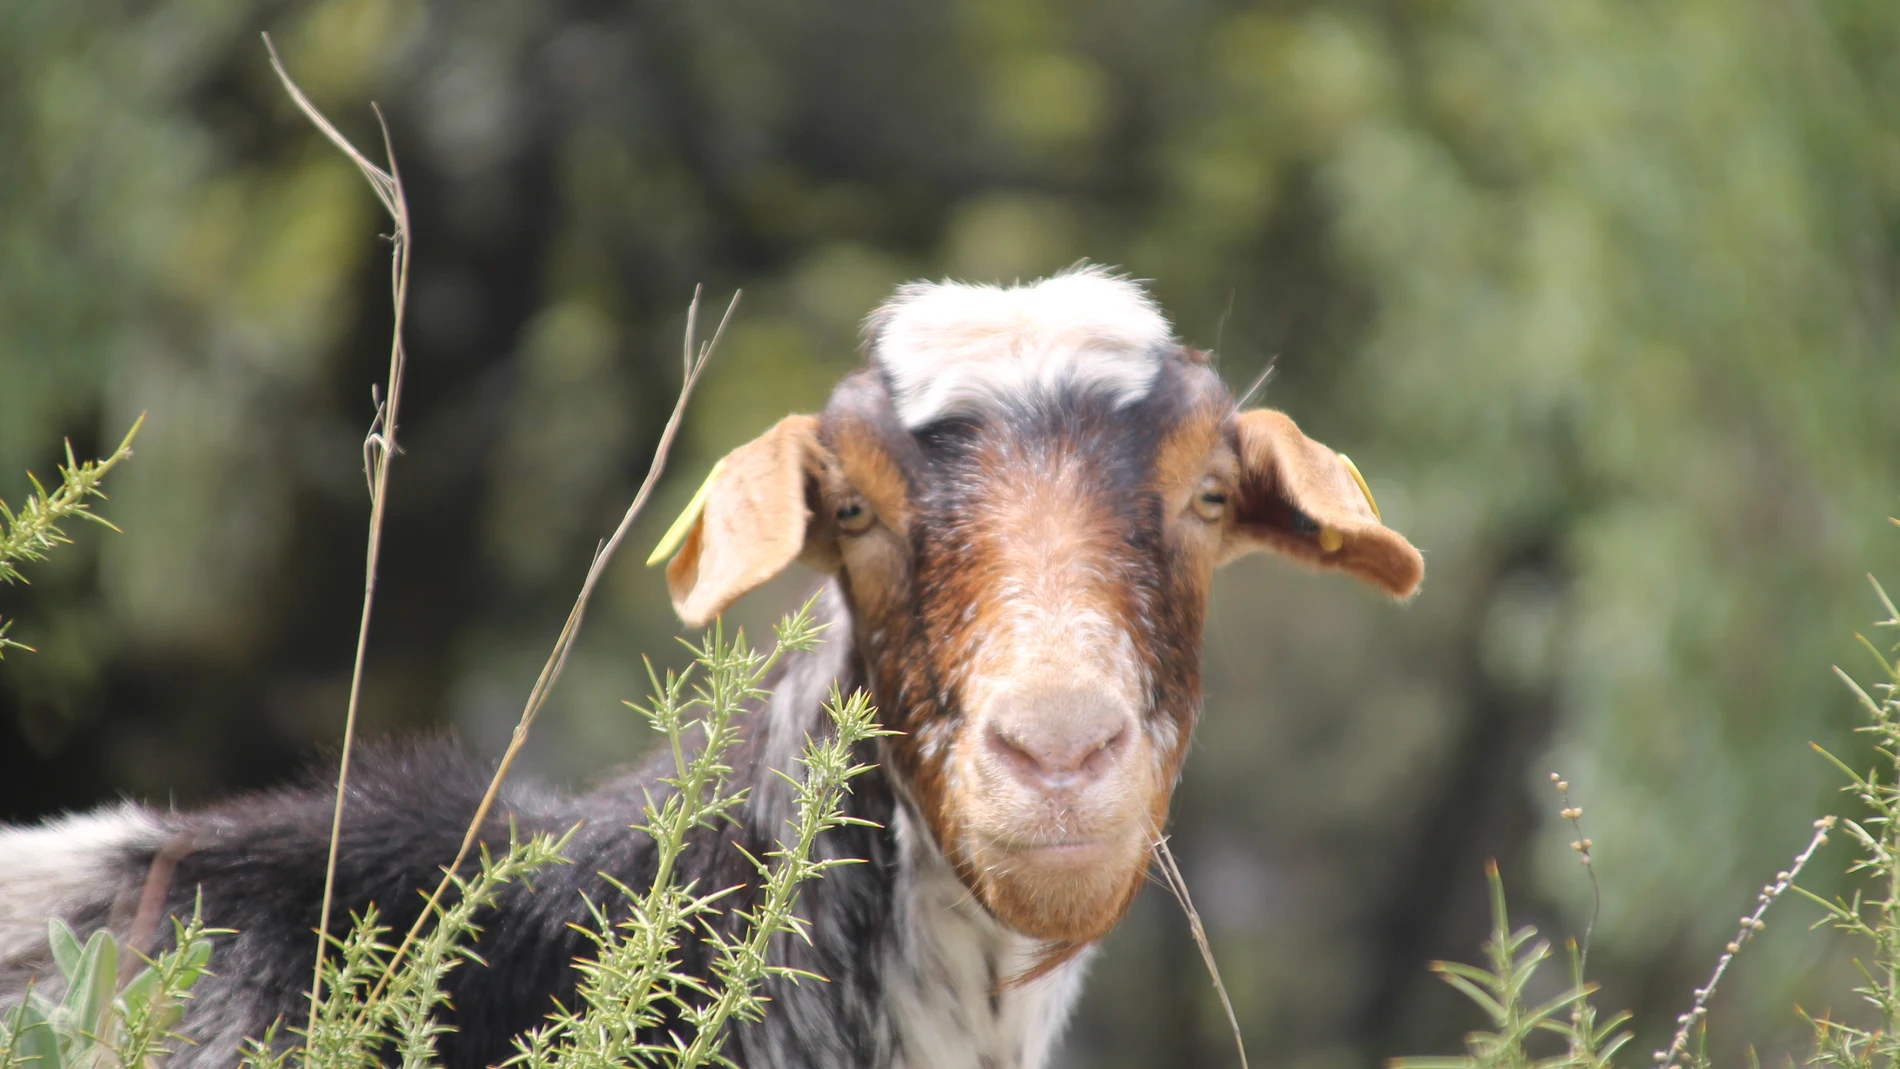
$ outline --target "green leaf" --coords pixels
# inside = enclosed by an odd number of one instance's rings
[[[110,1008],[116,983],[117,957],[117,943],[106,929],[93,932],[84,949],[62,1006],[71,1014],[72,1025],[81,1032],[73,1038],[75,1052],[85,1050],[102,1032],[100,1025],[105,1011]]]
[[[1558,1011],[1588,997],[1597,986],[1593,984],[1578,988],[1558,996],[1539,1006],[1523,1012],[1526,1019],[1535,1022],[1540,1022],[1549,1019]]]
[[[30,1001],[16,1008],[14,1018],[17,1023],[14,1035],[14,1048],[22,1069],[62,1069],[63,1063],[58,1036],[51,1024],[35,1005]]]
[[[55,960],[62,974],[69,982],[78,970],[82,949],[81,945],[72,931],[64,922],[56,917],[48,921],[49,944]]]
[[[1500,991],[1506,986],[1504,982],[1487,971],[1478,967],[1450,961],[1438,961],[1431,964],[1433,971],[1460,976],[1491,991]]]
[[[212,946],[209,940],[201,938],[190,943],[184,954],[176,983],[180,990],[187,990],[199,980],[204,973],[212,952]]]
[[[118,998],[121,1013],[129,1017],[143,1010],[153,993],[157,989],[160,978],[159,973],[154,969],[146,967],[121,989]]]
[[[1607,1065],[1615,1054],[1634,1038],[1632,1033],[1625,1031],[1606,1038],[1599,1037],[1598,1057],[1600,1064]],[[1613,1017],[1604,1030],[1606,1037],[1610,1030],[1619,1028],[1631,1019],[1631,1014],[1623,1012]]]
[[[1506,1016],[1505,1008],[1501,1003],[1475,985],[1461,977],[1447,973],[1441,973],[1441,978],[1464,994],[1475,1003],[1495,1022],[1502,1022]]]

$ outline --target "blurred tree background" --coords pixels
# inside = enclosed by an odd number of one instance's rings
[[[1473,958],[1483,929],[1482,859],[1500,857],[1516,908],[1554,934],[1582,931],[1591,903],[1546,773],[1572,780],[1606,887],[1593,958],[1608,1006],[1638,1009],[1650,1051],[1767,879],[1841,801],[1808,739],[1851,748],[1852,705],[1829,673],[1874,609],[1861,573],[1900,574],[1900,541],[1884,521],[1900,491],[1900,7],[1887,0],[1359,0],[943,0],[642,0],[25,2],[0,4],[0,493],[16,498],[29,468],[50,475],[60,438],[107,449],[141,411],[150,419],[102,509],[126,534],[92,531],[0,601],[32,646],[0,667],[0,819],[21,820],[126,795],[182,805],[284,778],[338,739],[357,615],[366,506],[360,449],[389,328],[380,214],[352,169],[301,121],[271,77],[257,32],[271,30],[300,82],[361,144],[375,143],[369,100],[386,108],[416,219],[410,379],[366,699],[372,731],[449,729],[496,755],[599,539],[624,507],[676,390],[683,311],[695,283],[748,294],[638,542],[649,545],[716,456],[790,410],[812,408],[856,357],[857,323],[896,283],[916,277],[1032,278],[1087,256],[1150,280],[1187,341],[1216,348],[1237,385],[1278,357],[1267,400],[1360,462],[1391,521],[1427,552],[1427,587],[1408,607],[1256,557],[1221,582],[1206,653],[1209,708],[1177,801],[1173,840],[1208,923],[1257,1065],[1363,1067],[1388,1054],[1450,1052],[1477,1020],[1425,970],[1432,957]],[[1108,945],[1063,1053],[1065,1066],[1232,1065],[1231,1043],[1177,908],[1155,888]],[[536,775],[580,785],[638,756],[647,740],[619,699],[640,695],[639,652],[672,656],[663,580],[625,554],[530,749]],[[1850,1007],[1851,970],[1790,901],[1716,1004],[1717,1053],[1803,1049],[1793,1005]],[[800,596],[803,576],[754,598],[744,616],[762,621]]]

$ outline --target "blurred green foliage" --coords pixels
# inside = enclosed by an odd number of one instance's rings
[[[113,516],[131,535],[51,559],[32,587],[0,592],[16,638],[46,651],[0,673],[0,816],[17,818],[126,793],[187,801],[273,779],[336,737],[347,680],[366,511],[359,452],[389,327],[374,202],[275,89],[256,32],[271,30],[297,78],[358,143],[375,143],[367,100],[385,105],[416,218],[410,376],[365,711],[380,730],[452,724],[477,748],[497,752],[597,540],[623,507],[674,393],[682,313],[694,283],[748,292],[641,539],[655,537],[716,456],[788,410],[814,407],[855,356],[858,320],[908,277],[1030,278],[1087,256],[1149,279],[1187,341],[1217,348],[1236,384],[1278,357],[1267,399],[1362,464],[1391,522],[1427,551],[1428,584],[1409,607],[1255,559],[1222,582],[1207,649],[1209,709],[1178,800],[1174,840],[1253,1049],[1288,1067],[1356,1066],[1401,1050],[1451,1049],[1472,1022],[1424,966],[1473,947],[1488,926],[1482,859],[1500,857],[1516,911],[1554,935],[1579,928],[1588,903],[1543,777],[1560,768],[1589,812],[1606,901],[1592,960],[1604,1003],[1667,1023],[1751,899],[1833,800],[1807,739],[1848,748],[1852,710],[1827,673],[1868,608],[1860,573],[1900,571],[1884,519],[1900,490],[1900,372],[1893,312],[1900,265],[1900,9],[1887,0],[1213,2],[1209,0],[586,3],[195,0],[168,4],[0,4],[0,473],[50,469],[62,434],[92,453],[145,410],[139,462],[115,485]],[[1223,1064],[1225,1022],[1170,902],[1149,894],[1103,958],[1065,1056],[1075,1065]],[[620,566],[533,748],[543,774],[582,779],[635,754],[642,736],[620,710],[639,650],[660,650],[674,629],[657,574]],[[1768,932],[1713,1007],[1768,1052],[1807,1042],[1790,1003],[1849,1005],[1851,983],[1821,943]],[[747,608],[763,620],[798,597],[793,578]]]

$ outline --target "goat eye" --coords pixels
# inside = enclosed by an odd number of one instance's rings
[[[1319,524],[1303,512],[1297,509],[1290,509],[1289,524],[1295,532],[1304,535],[1315,535],[1320,533],[1321,529]]]
[[[1228,498],[1225,488],[1218,479],[1210,476],[1202,481],[1192,502],[1192,508],[1199,517],[1206,522],[1213,523],[1220,521],[1225,514]]]
[[[862,499],[855,498],[838,506],[835,515],[840,529],[849,534],[861,533],[870,527],[875,518],[874,514]]]

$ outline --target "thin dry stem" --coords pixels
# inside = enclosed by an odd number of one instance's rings
[[[661,475],[694,386],[716,348],[738,305],[741,293],[736,291],[710,340],[696,345],[697,317],[701,293],[697,287],[687,313],[683,359],[683,380],[676,403],[663,431],[645,479],[613,534],[597,549],[579,593],[551,653],[531,691],[504,755],[468,826],[456,856],[420,914],[388,962],[377,984],[363,1004],[373,1004],[388,984],[409,949],[418,938],[452,882],[452,878],[470,854],[501,787],[551,689],[559,679],[581,625],[589,601],[610,560],[646,504]]]
[[[387,379],[387,400],[380,399],[372,388],[376,411],[362,447],[371,506],[367,537],[364,592],[352,670],[326,866],[310,999],[313,1017],[320,1000],[339,849],[352,750],[359,712],[367,644],[374,604],[391,461],[397,450],[397,417],[402,392],[405,352],[402,341],[410,263],[410,229],[409,214],[386,123],[379,109],[375,111],[383,136],[388,172],[371,162],[321,114],[290,77],[268,34],[263,35],[272,66],[293,101],[306,117],[359,168],[395,223],[391,241],[391,287],[394,318]]]
[[[1832,815],[1814,821],[1815,832],[1806,848],[1796,856],[1789,869],[1777,874],[1775,881],[1765,886],[1759,895],[1757,907],[1751,915],[1743,917],[1736,938],[1726,946],[1707,984],[1695,990],[1692,1008],[1677,1018],[1679,1028],[1668,1048],[1654,1052],[1656,1065],[1665,1066],[1687,1059],[1690,1037],[1697,1023],[1706,1016],[1707,1006],[1726,970],[1746,942],[1765,927],[1763,917],[1770,906],[1789,888],[1816,851],[1828,842],[1828,833],[1837,821]]]
[[[1580,942],[1578,967],[1580,972],[1586,971],[1589,952],[1595,926],[1600,915],[1602,899],[1600,885],[1593,866],[1592,842],[1585,834],[1581,823],[1582,809],[1572,804],[1569,784],[1558,772],[1551,772],[1550,779],[1561,798],[1562,808],[1559,815],[1571,824],[1577,837],[1570,844],[1588,874],[1593,897],[1592,911]]]
[[[1248,1069],[1248,1061],[1240,1028],[1233,1005],[1221,977],[1201,918],[1193,904],[1183,875],[1168,846],[1166,837],[1157,836],[1153,848],[1168,888],[1182,907],[1213,984],[1221,1001],[1232,1032],[1241,1068]]]
[[[1274,375],[1277,364],[1278,354],[1272,354],[1264,367],[1235,403],[1235,409],[1243,409],[1255,400]]]

